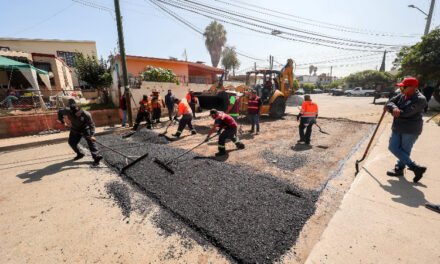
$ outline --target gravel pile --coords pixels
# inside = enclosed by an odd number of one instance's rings
[[[197,232],[237,262],[248,263],[272,263],[278,259],[293,246],[303,226],[315,210],[315,203],[318,196],[317,192],[304,191],[292,185],[280,181],[269,175],[259,174],[240,166],[204,159],[193,159],[195,154],[191,153],[171,165],[176,174],[170,174],[152,162],[153,156],[165,162],[185,151],[164,145],[148,144],[137,148],[133,147],[119,150],[127,155],[139,156],[147,152],[151,155],[126,171],[126,175],[145,191],[147,195],[155,199],[165,210]],[[103,155],[108,164],[120,168],[126,162],[122,156],[108,150]],[[126,140],[113,135],[105,135],[97,139],[107,145],[120,145]]]
[[[301,154],[293,153],[289,155],[276,153],[272,151],[268,150],[264,150],[261,155],[264,159],[270,164],[284,170],[294,171],[294,170],[302,167],[308,163],[309,161],[307,154]]]
[[[129,139],[133,141],[146,143],[163,144],[168,144],[168,140],[164,137],[159,136],[159,134],[151,130],[145,128],[141,129],[132,135]],[[170,128],[169,131],[171,130]]]

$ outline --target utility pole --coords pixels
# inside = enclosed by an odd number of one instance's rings
[[[119,45],[122,70],[123,76],[123,82],[125,94],[125,98],[127,107],[128,115],[128,122],[130,126],[133,126],[133,124],[131,106],[131,96],[128,81],[128,76],[126,62],[125,49],[123,33],[123,29],[122,25],[120,9],[119,0],[114,0],[115,9],[117,26],[118,36],[118,41]]]
[[[427,18],[425,29],[424,35],[427,35],[429,32],[432,18],[433,14],[433,12],[435,4],[435,0],[431,0],[431,3],[429,12]]]
[[[385,49],[384,53],[382,63],[379,70],[381,72],[385,72],[385,67],[386,55],[387,51]]]
[[[257,65],[255,61],[254,63],[254,71],[258,70],[257,69]]]
[[[331,66],[330,69],[330,79],[332,79],[332,70],[333,66]]]

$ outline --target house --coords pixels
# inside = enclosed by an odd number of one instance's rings
[[[201,62],[192,62],[173,59],[168,59],[149,57],[127,55],[126,58],[127,70],[131,79],[138,78],[140,73],[144,71],[147,66],[158,67],[168,69],[174,72],[178,78],[179,82],[186,83],[211,84],[215,82],[218,74],[222,74],[224,70],[206,65]],[[119,54],[115,58],[115,68],[120,77],[122,73],[121,68],[121,60]],[[133,83],[132,79],[129,83]]]
[[[36,68],[49,72],[50,89],[53,91],[72,90],[73,86],[72,71],[64,61],[64,60],[51,54],[31,53],[13,51],[9,51],[2,49],[4,50],[0,50],[0,56],[20,62],[32,65]],[[24,89],[32,85],[21,75],[13,71],[3,71],[0,75],[0,87],[5,89],[9,86],[15,87],[18,89]],[[44,82],[38,77],[39,86],[41,86],[43,94],[48,90]]]
[[[56,60],[63,60],[70,70],[72,77],[73,88],[80,87],[81,83],[74,71],[74,57],[79,53],[86,55],[97,57],[96,42],[94,41],[61,40],[53,39],[36,39],[14,38],[0,38],[0,50],[12,52],[21,52],[31,54],[35,54],[37,59],[37,63],[47,63],[48,58],[56,58]],[[51,68],[47,68],[49,65],[42,66],[47,70],[54,73],[59,67],[60,64],[54,63],[50,63],[49,62]],[[55,83],[58,81],[55,77]],[[60,82],[63,82],[60,77]]]
[[[301,86],[306,83],[311,84],[317,84],[319,79],[319,77],[315,75],[298,75],[296,78],[299,82]]]

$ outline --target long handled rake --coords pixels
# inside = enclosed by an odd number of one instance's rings
[[[153,159],[153,163],[154,162],[160,166],[162,168],[168,172],[172,174],[174,174],[174,171],[169,165],[183,156],[187,154],[205,143],[206,143],[213,138],[219,135],[217,134],[214,135],[209,138],[208,137],[208,141],[205,140],[200,143],[197,145],[181,154],[166,162],[160,160],[156,158]]]
[[[360,160],[356,160],[355,166],[356,170],[355,177],[359,172],[359,163],[363,161],[366,157],[373,141],[380,125],[384,117],[386,112],[388,111],[384,110],[382,114],[371,138],[363,155],[361,159]]]

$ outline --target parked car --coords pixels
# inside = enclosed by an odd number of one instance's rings
[[[344,94],[348,96],[373,96],[375,94],[375,90],[365,90],[361,87],[357,87],[355,88],[350,90],[346,90]]]
[[[312,92],[314,94],[319,94],[323,93],[323,90],[319,89],[313,89]]]
[[[305,93],[303,89],[298,89],[295,93],[295,95],[304,95]]]
[[[332,89],[331,91],[331,95],[334,96],[340,96],[344,95],[344,91],[341,89]]]

